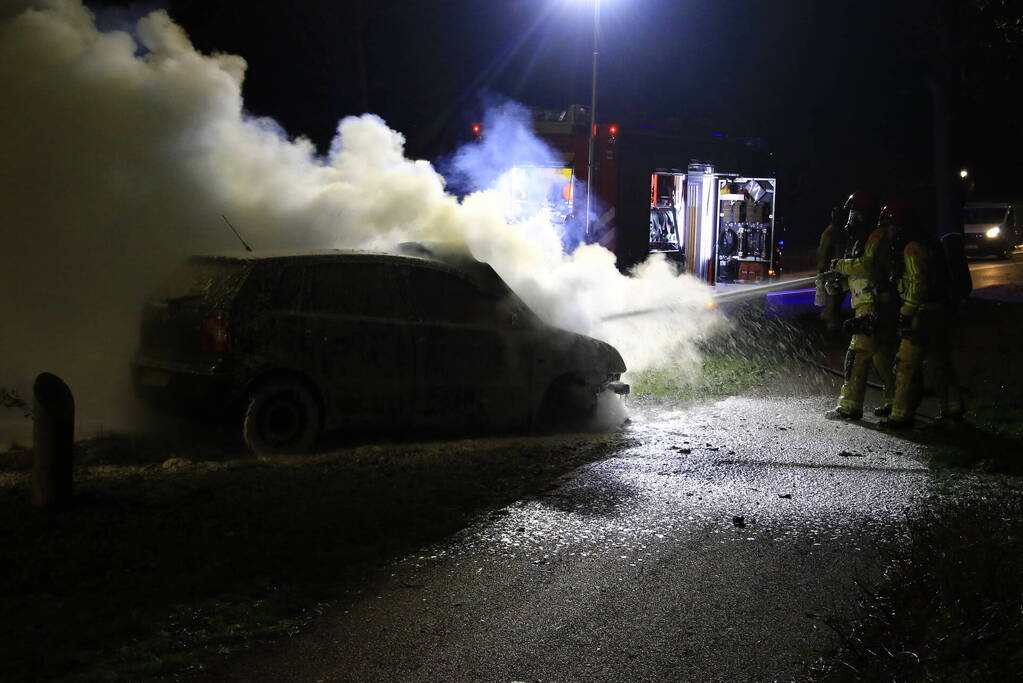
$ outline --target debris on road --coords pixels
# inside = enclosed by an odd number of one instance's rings
[[[863,454],[844,450],[840,451],[838,455],[841,457],[863,457]]]
[[[162,469],[169,471],[177,471],[191,468],[194,464],[192,460],[180,457],[173,457],[166,460],[162,463]]]
[[[792,499],[792,495],[791,493],[787,493],[785,494],[778,494],[778,497],[782,499]]]
[[[732,521],[733,525],[738,528],[745,528],[746,524],[743,516],[733,516]]]

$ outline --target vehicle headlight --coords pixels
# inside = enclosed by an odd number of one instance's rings
[[[989,229],[985,232],[986,237],[991,238],[995,238],[999,236],[1001,232],[1000,226],[996,226]]]

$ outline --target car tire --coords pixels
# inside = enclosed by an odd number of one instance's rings
[[[547,390],[540,408],[538,424],[541,431],[546,432],[561,430],[577,431],[586,429],[592,421],[597,405],[597,396],[584,381],[577,377],[565,376],[554,381]]]
[[[242,428],[244,441],[251,452],[258,455],[273,455],[308,452],[317,440],[321,429],[321,412],[320,405],[310,389],[298,380],[272,380],[256,388],[248,397]]]

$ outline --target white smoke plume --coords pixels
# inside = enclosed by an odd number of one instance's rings
[[[693,342],[717,321],[704,307],[710,291],[689,277],[676,277],[666,262],[652,259],[629,278],[616,271],[613,254],[597,246],[583,246],[567,257],[547,216],[508,223],[507,196],[494,189],[460,199],[445,191],[445,181],[428,162],[405,159],[402,136],[374,115],[344,118],[326,159],[304,138],[289,139],[274,121],[246,116],[240,90],[247,63],[239,56],[197,53],[183,30],[161,10],[141,18],[132,32],[97,30],[93,15],[77,0],[37,0],[0,6],[0,141],[0,385],[25,391],[38,371],[53,371],[66,379],[76,394],[85,421],[112,427],[123,425],[132,413],[127,366],[137,341],[139,312],[146,296],[174,264],[191,254],[241,249],[220,217],[225,214],[256,250],[286,247],[390,248],[404,240],[458,241],[493,266],[540,315],[556,324],[608,340],[619,348],[632,370],[694,353]],[[602,323],[610,313],[671,305],[677,313]],[[531,146],[538,144],[521,127],[508,129]],[[497,180],[504,169],[492,164],[484,171]]]

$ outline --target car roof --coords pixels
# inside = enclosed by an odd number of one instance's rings
[[[477,260],[466,249],[449,247],[445,249],[435,244],[403,243],[397,247],[402,253],[378,252],[363,250],[329,249],[277,250],[198,255],[190,257],[190,261],[236,262],[242,264],[293,262],[320,263],[341,260],[365,263],[370,262],[415,264],[448,272],[469,280],[482,290],[501,295],[511,291],[489,264]]]
[[[191,257],[192,260],[214,260],[248,262],[292,260],[329,260],[335,258],[348,258],[360,260],[389,260],[396,259],[426,261],[424,258],[363,250],[335,249],[283,249],[262,251],[201,254]]]

